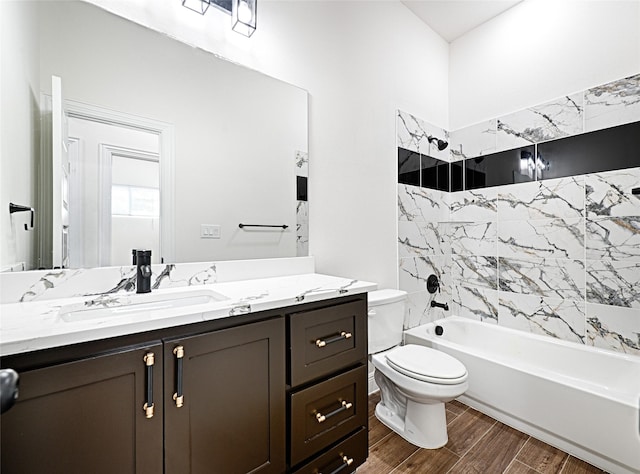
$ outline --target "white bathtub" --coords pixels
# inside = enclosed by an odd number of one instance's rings
[[[458,400],[502,422],[612,473],[640,473],[640,357],[621,354],[567,342],[454,316],[405,331],[405,342],[433,347],[452,355],[465,364],[469,373],[469,390]],[[435,325],[443,326],[444,332],[441,337],[435,334]]]

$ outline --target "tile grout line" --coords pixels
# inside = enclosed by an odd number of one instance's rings
[[[461,462],[464,457],[465,456],[461,456],[451,468],[444,474],[446,474],[450,473],[457,465],[458,464]]]
[[[445,447],[445,449],[446,449],[454,455],[459,457],[459,459],[447,470],[445,474],[451,472],[452,469],[462,460],[464,456],[459,456],[455,453],[449,449]]]
[[[522,461],[517,460],[517,457],[524,448],[531,438],[529,435],[527,439],[518,451],[513,457],[509,463],[503,471],[503,474],[507,472],[509,469],[516,461],[520,462]],[[526,466],[529,467],[531,466]]]
[[[571,457],[571,455],[567,453],[568,454],[560,470],[559,469],[559,474],[562,474],[560,473],[564,472],[566,466],[568,462]]]
[[[506,467],[502,472],[502,474],[505,474],[514,463],[516,460],[515,456],[514,458],[512,458],[508,465]]]
[[[459,402],[460,404],[464,406],[464,408],[460,413],[456,414],[454,413],[456,416],[454,419],[457,418],[469,410],[470,407],[469,406],[464,404],[461,402]],[[452,413],[453,413],[451,410],[448,410]],[[446,408],[446,403],[445,405],[445,410]],[[453,421],[452,419],[451,421]]]
[[[496,424],[497,422],[495,419],[494,422],[480,438],[461,455],[460,454],[460,458],[447,472],[447,473],[451,472],[451,470],[455,468],[456,465],[462,461],[467,454],[479,443]]]
[[[493,420],[494,422],[486,431],[481,437],[479,437],[477,441],[467,449],[461,457],[462,458],[468,454],[497,424],[498,422],[497,420]]]
[[[503,474],[508,471],[511,466],[514,462],[518,462],[524,466],[526,466],[533,471],[539,474],[542,474],[539,470],[532,466],[531,466],[525,462],[518,459],[518,456],[522,451],[528,442],[532,439],[537,439],[530,436],[529,436],[525,442],[513,458],[507,467],[503,472]]]
[[[516,460],[525,466],[531,469],[537,473],[541,474],[540,471],[529,465],[523,462],[524,461]]]
[[[531,436],[528,435],[526,440],[516,454],[515,454],[514,458],[515,460],[520,453],[521,453],[524,448],[529,442],[532,439]],[[521,460],[520,462],[522,462]]]
[[[369,450],[370,450],[375,447],[386,439],[393,435],[395,433],[392,431],[386,435],[379,440],[375,443],[373,445],[369,446]]]
[[[400,466],[406,462],[408,460],[415,455],[422,449],[424,448],[418,448],[416,450],[403,460],[396,466],[392,469],[389,474],[392,474],[398,470]]]

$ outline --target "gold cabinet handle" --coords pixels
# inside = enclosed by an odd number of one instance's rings
[[[348,456],[340,454],[340,459],[342,460],[342,464],[337,468],[329,473],[330,474],[336,474],[340,472],[343,469],[353,464],[353,458],[349,458]],[[322,474],[322,472],[317,473]]]
[[[349,402],[343,400],[340,407],[324,415],[322,413],[318,412],[314,415],[318,423],[322,423],[331,417],[341,412],[352,408],[353,404]]]
[[[173,353],[176,358],[176,390],[173,395],[173,399],[175,402],[177,408],[181,408],[184,404],[183,385],[183,361],[185,353],[184,348],[181,344],[173,349]]]
[[[325,347],[328,344],[351,338],[352,337],[352,333],[344,331],[342,331],[339,335],[326,339],[318,339],[315,341],[315,345],[319,348]]]
[[[153,369],[155,361],[155,357],[153,352],[149,352],[144,355],[143,360],[145,362],[146,370],[146,400],[143,406],[146,418],[149,419],[154,416],[153,389]]]

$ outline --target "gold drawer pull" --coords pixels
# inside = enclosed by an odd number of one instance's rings
[[[155,361],[155,357],[153,352],[149,352],[144,355],[143,360],[145,364],[146,370],[146,400],[143,406],[143,409],[145,413],[145,417],[148,419],[152,418],[154,415],[153,388],[153,369]]]
[[[345,455],[340,455],[340,459],[342,460],[342,464],[337,468],[329,473],[330,474],[336,474],[346,467],[350,466],[352,464],[354,460]],[[322,474],[322,472],[317,473]]]
[[[325,421],[329,418],[341,412],[352,408],[353,404],[350,402],[342,401],[340,407],[325,415],[319,412],[317,412],[315,416],[319,424]]]
[[[315,340],[315,345],[319,348],[325,347],[328,344],[351,338],[352,334],[349,332],[342,331],[339,335],[333,337],[325,340],[319,339]]]
[[[173,354],[175,355],[176,363],[176,374],[175,378],[176,390],[173,395],[173,399],[177,408],[181,408],[184,404],[183,385],[183,361],[185,354],[184,347],[180,345],[173,348]]]

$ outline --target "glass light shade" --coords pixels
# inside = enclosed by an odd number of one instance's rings
[[[204,15],[208,8],[210,4],[210,0],[183,0],[182,5],[200,14]]]
[[[245,36],[250,37],[255,31],[256,27],[257,5],[257,0],[232,0],[232,29],[237,32]]]

